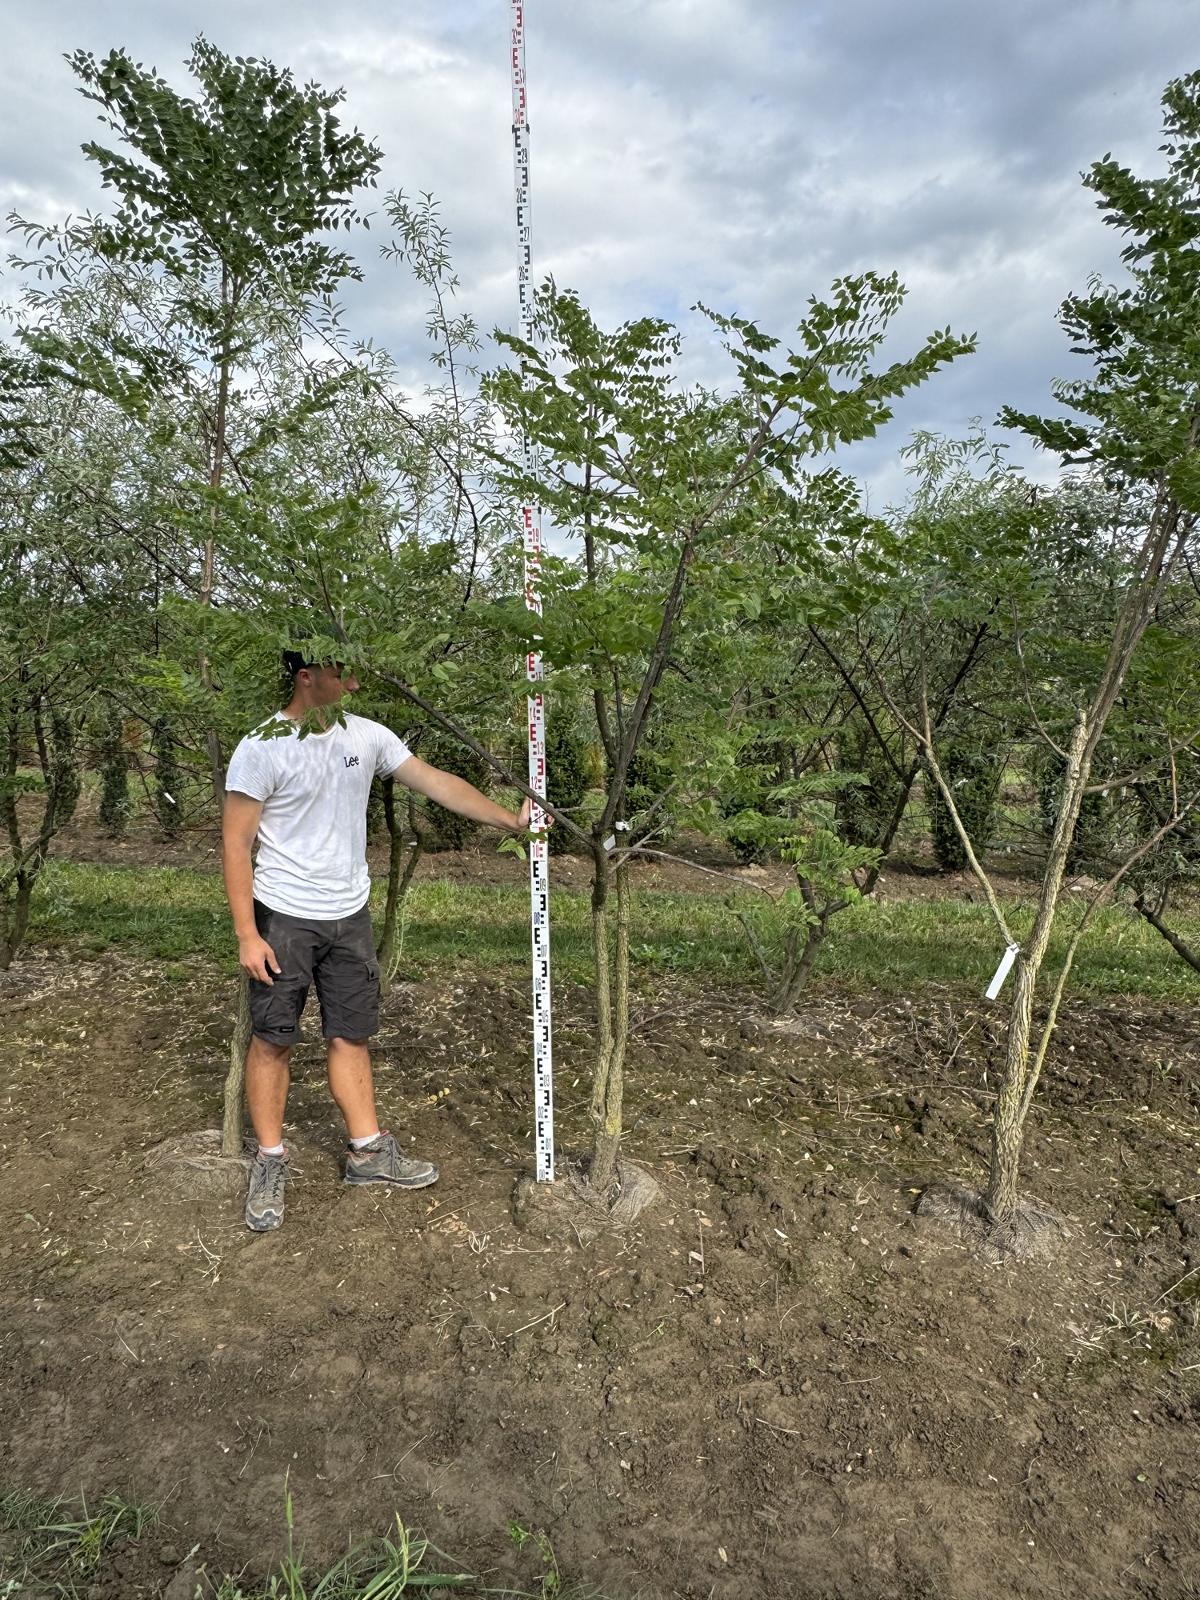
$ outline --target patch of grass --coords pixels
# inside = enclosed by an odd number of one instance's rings
[[[62,1502],[61,1497],[50,1499],[25,1490],[13,1490],[0,1497],[0,1528],[8,1532],[28,1532],[51,1519]]]
[[[123,867],[51,861],[43,874],[33,908],[32,940],[80,952],[116,947],[171,962],[170,976],[176,980],[198,956],[234,965],[234,943],[219,877],[178,867]],[[986,906],[953,898],[859,904],[833,918],[814,982],[875,993],[907,993],[928,984],[985,987],[1002,952]],[[711,894],[639,889],[634,896],[631,942],[635,971],[676,974],[733,987],[752,986],[757,972],[732,904],[752,916],[768,949],[779,934],[777,912],[766,900],[724,885]],[[524,888],[417,879],[410,894],[404,968],[413,975],[488,969],[522,974],[528,966],[528,898]],[[1139,996],[1193,1003],[1200,997],[1200,980],[1142,920],[1117,906],[1100,912],[1077,955],[1070,992],[1098,996]],[[587,891],[553,890],[551,916],[555,971],[560,980],[588,983],[591,979],[590,910]],[[1068,895],[1048,955],[1047,977],[1056,971],[1079,910]],[[1009,901],[1005,907],[1018,938],[1029,928],[1032,911]],[[1200,944],[1200,914],[1178,917],[1181,937]],[[382,914],[381,885],[371,907]]]
[[[982,989],[991,978],[1003,948],[986,906],[962,900],[929,900],[855,906],[839,916],[821,953],[820,972],[841,978],[849,987],[905,992],[926,984],[964,983]],[[1200,980],[1144,922],[1118,906],[1097,914],[1080,948],[1071,975],[1069,992],[1100,996],[1136,995],[1195,1003],[1200,997]],[[1059,917],[1049,948],[1043,982],[1052,982],[1062,962],[1079,910],[1069,898]],[[1004,911],[1018,940],[1032,925],[1032,908],[1005,901]],[[1179,924],[1200,931],[1200,922],[1193,918]]]
[[[420,1535],[409,1530],[397,1514],[391,1534],[352,1548],[322,1574],[309,1571],[295,1545],[294,1503],[290,1490],[286,1494],[287,1551],[275,1572],[269,1575],[264,1586],[245,1591],[239,1581],[226,1576],[213,1592],[216,1600],[395,1600],[418,1591],[461,1591],[475,1583],[474,1575],[465,1572],[435,1571],[425,1566],[431,1551],[443,1560],[448,1559]]]
[[[158,1520],[155,1508],[127,1501],[117,1494],[107,1494],[93,1511],[82,1498],[77,1505],[63,1497],[48,1499],[15,1490],[0,1499],[0,1524],[6,1532],[20,1535],[17,1553],[31,1571],[48,1570],[89,1579],[97,1573],[107,1552],[119,1541],[139,1539]]]
[[[525,1528],[517,1519],[510,1519],[508,1526],[509,1538],[519,1551],[532,1543],[542,1567],[538,1580],[541,1589],[536,1600],[568,1600],[564,1593],[559,1565],[549,1536],[541,1529],[535,1531]]]
[[[234,964],[235,947],[220,878],[188,868],[119,866],[53,861],[44,870],[34,902],[30,941],[85,953],[116,947],[172,963],[169,975],[176,977],[195,956]],[[421,972],[460,971],[464,967],[523,971],[528,965],[528,894],[523,888],[451,883],[432,879],[415,883],[408,901],[405,968]],[[645,951],[642,964],[658,970],[718,972],[733,981],[748,969],[741,927],[717,898],[647,892],[636,897],[633,941]],[[550,896],[556,972],[570,981],[586,981],[591,975],[590,908],[587,893],[557,890]],[[371,907],[378,920],[383,912],[383,887],[378,885]]]
[[[605,1600],[598,1591],[566,1586],[548,1536],[510,1523],[508,1532],[517,1549],[531,1543],[540,1567],[534,1590],[495,1587],[457,1568],[453,1560],[404,1523],[398,1513],[388,1535],[355,1545],[324,1571],[308,1565],[296,1540],[294,1500],[289,1489],[285,1494],[286,1551],[275,1568],[259,1581],[197,1569],[198,1591],[209,1600],[400,1600],[406,1596],[490,1595],[502,1600]],[[16,1567],[0,1543],[0,1600],[25,1594],[29,1585],[47,1586],[65,1600],[73,1600],[86,1588],[104,1577],[105,1558],[115,1544],[139,1540],[157,1521],[156,1511],[109,1493],[92,1513],[84,1502],[14,1490],[0,1497],[0,1532],[16,1550]]]

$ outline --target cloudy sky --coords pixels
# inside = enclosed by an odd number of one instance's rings
[[[1054,310],[1093,271],[1117,275],[1117,242],[1078,181],[1082,168],[1108,152],[1144,173],[1159,169],[1160,94],[1167,79],[1200,66],[1200,9],[1194,0],[811,0],[526,0],[535,269],[579,290],[603,322],[656,312],[689,328],[688,371],[717,382],[724,358],[688,309],[697,301],[752,317],[784,337],[833,276],[870,266],[899,272],[910,293],[888,349],[899,355],[935,326],[979,333],[980,350],[905,401],[888,431],[852,458],[877,507],[903,490],[896,452],[913,426],[960,432],[973,415],[991,421],[1002,403],[1046,409],[1050,380],[1073,370]],[[63,52],[122,46],[184,87],[189,40],[200,30],[226,52],[264,56],[347,93],[346,115],[386,151],[380,187],[435,191],[452,232],[463,301],[485,328],[513,325],[515,300],[507,0],[207,0],[203,7],[164,0],[46,0],[7,7],[0,107],[0,203],[45,221],[100,203],[100,195],[79,144],[95,132],[95,110],[77,94]],[[422,302],[398,268],[378,261],[375,233],[355,241],[367,281],[346,298],[353,328],[391,347],[415,385],[424,382]],[[1013,459],[1032,460],[1018,440]]]

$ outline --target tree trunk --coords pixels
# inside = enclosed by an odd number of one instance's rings
[[[222,268],[222,303],[226,313],[219,358],[218,390],[208,488],[215,493],[221,487],[226,450],[226,431],[232,360],[230,353],[232,323],[238,295],[238,285],[230,284],[228,269]],[[215,579],[217,508],[215,500],[210,508],[209,534],[204,547],[201,580],[200,601],[203,606],[211,606]],[[211,719],[205,734],[213,792],[219,816],[224,804],[224,764],[219,731]],[[202,648],[198,662],[201,680],[205,689],[211,695],[213,688],[211,669],[206,653]]]
[[[37,873],[27,870],[18,875],[17,891],[11,927],[11,947],[13,955],[23,944],[27,932],[32,895]]]
[[[795,948],[795,929],[791,932],[779,983],[769,1001],[771,1012],[778,1017],[792,1012],[806,986],[827,933],[827,918],[823,916],[818,923],[807,925],[804,944],[797,960]]]
[[[869,869],[861,891],[864,896],[871,895],[883,870],[884,861],[890,850],[905,815],[913,785],[919,772],[920,761],[911,763],[905,774],[893,811],[877,842],[880,853],[879,860]]]
[[[40,760],[47,788],[42,817],[36,839],[28,849],[23,846],[15,797],[11,791],[6,791],[2,808],[15,864],[0,882],[0,970],[7,971],[24,941],[28,928],[33,892],[48,855],[51,842],[59,827],[58,806],[59,791],[55,771],[50,762],[39,719],[35,715],[35,730]],[[19,742],[19,727],[15,717],[9,727],[8,773],[16,773]]]
[[[0,972],[7,972],[11,967],[18,945],[14,935],[12,914],[6,893],[0,896]]]
[[[596,1045],[590,1115],[598,1125],[603,1117],[613,1044],[612,1023],[612,1000],[608,930],[609,863],[602,842],[597,839],[593,843],[594,867],[591,903],[593,958],[595,979]]]
[[[224,1109],[222,1131],[222,1153],[227,1156],[241,1156],[244,1125],[243,1107],[246,1057],[253,1031],[249,1003],[249,978],[244,971],[240,973],[237,1011],[230,1047],[230,1063],[224,1090]],[[229,348],[237,289],[235,284],[222,339],[209,487],[214,493],[221,487],[225,457],[227,411],[232,361]],[[211,720],[205,734],[214,798],[219,818],[225,805],[224,764],[219,731]],[[206,606],[211,605],[215,579],[217,508],[215,501],[210,509],[209,535],[204,548],[200,600]],[[211,696],[213,685],[207,654],[202,649],[199,662],[202,683]],[[230,289],[228,269],[222,266],[222,305],[226,307]]]
[[[10,898],[7,888],[0,894],[0,972],[9,970],[24,942],[28,927],[33,893],[45,855],[34,855],[31,865],[22,868],[15,876],[15,894]]]
[[[240,1156],[242,1151],[244,1122],[243,1101],[246,1056],[252,1035],[252,1026],[249,1002],[249,978],[243,970],[239,979],[238,1003],[234,1031],[231,1039],[229,1066],[224,1089],[224,1107],[222,1131],[222,1154],[226,1156]]]
[[[1018,955],[1007,1033],[1005,1070],[993,1118],[991,1165],[983,1209],[993,1226],[1008,1227],[1015,1221],[1019,1202],[1020,1161],[1028,1106],[1026,1099],[1033,1006],[1037,982],[1050,937],[1074,831],[1090,769],[1088,717],[1081,710],[1076,721],[1063,780],[1062,795],[1043,880],[1034,926],[1026,948]]]
[[[629,954],[630,894],[628,868],[622,865],[616,873],[616,894],[617,908],[609,1055],[602,1113],[594,1140],[590,1176],[592,1187],[602,1195],[606,1195],[612,1184],[620,1151],[623,1110],[623,1069],[629,1025]]]
[[[389,835],[389,858],[386,901],[381,935],[377,943],[377,957],[380,970],[381,993],[389,994],[394,978],[394,967],[398,959],[396,932],[400,913],[424,849],[424,840],[415,816],[415,806],[410,795],[407,817],[414,837],[410,845],[396,812],[394,779],[388,777],[383,784],[383,799],[385,819]]]

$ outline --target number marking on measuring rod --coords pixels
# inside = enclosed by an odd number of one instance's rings
[[[530,851],[536,1178],[540,1183],[554,1180],[554,1158],[548,845],[545,830],[545,813],[535,804],[530,815],[534,836]],[[533,343],[533,302],[531,276],[531,230],[529,196],[529,133],[524,50],[524,0],[510,0],[514,169],[518,255],[518,287],[520,334],[525,343]],[[543,799],[546,793],[544,697],[538,685],[543,677],[540,652],[531,650],[526,659],[527,678],[532,688],[528,698],[528,786]],[[539,617],[542,613],[539,582],[542,541],[538,508],[526,504],[522,509],[525,597],[528,609]],[[537,465],[536,451],[527,436],[522,441],[524,465],[531,477]]]

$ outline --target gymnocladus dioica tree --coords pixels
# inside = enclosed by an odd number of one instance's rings
[[[356,130],[343,130],[335,112],[345,93],[297,84],[291,72],[254,58],[228,57],[200,36],[187,63],[199,92],[189,97],[118,48],[100,60],[82,49],[67,57],[85,96],[101,108],[104,120],[130,154],[91,140],[82,148],[119,199],[111,217],[87,216],[52,228],[13,217],[10,223],[45,254],[23,265],[69,285],[86,276],[116,292],[120,308],[81,342],[56,327],[51,305],[20,336],[41,367],[143,418],[185,433],[193,445],[185,466],[186,509],[194,526],[200,602],[211,605],[219,581],[218,520],[231,499],[222,493],[230,474],[240,493],[249,493],[255,455],[287,428],[294,431],[332,402],[347,381],[340,369],[305,381],[285,413],[273,404],[238,404],[238,376],[253,372],[257,350],[295,321],[296,308],[322,303],[333,318],[331,297],[341,282],[362,275],[352,258],[325,236],[360,219],[354,195],[375,182],[381,151]],[[206,736],[214,801],[219,809],[223,793],[223,754],[215,719]],[[197,665],[206,690],[213,689],[210,663],[202,654]]]
[[[513,435],[529,439],[538,466],[532,475],[512,456],[497,463],[500,478],[517,499],[538,504],[569,543],[569,554],[544,559],[541,619],[532,619],[517,598],[496,610],[515,642],[538,644],[551,671],[585,678],[605,763],[603,804],[590,829],[596,1010],[592,1100],[595,1133],[587,1174],[594,1193],[608,1199],[619,1179],[629,989],[630,861],[646,845],[626,842],[630,775],[674,660],[694,636],[761,613],[756,545],[768,538],[777,558],[809,571],[821,555],[807,520],[790,509],[803,503],[811,459],[872,434],[889,419],[893,400],[972,347],[974,341],[943,332],[930,336],[914,357],[873,370],[871,364],[904,293],[895,277],[866,274],[837,280],[828,300],[811,299],[792,351],[745,319],[707,313],[733,362],[735,379],[727,396],[682,387],[674,369],[680,341],[677,331],[657,318],[641,318],[610,333],[602,331],[575,294],[547,284],[537,296],[537,345],[500,335],[519,363],[492,375],[485,388]],[[685,732],[692,754],[689,772],[673,762],[666,790],[643,807],[642,832],[675,787],[712,788],[697,777],[729,770],[737,742],[714,737],[727,722],[733,692],[729,682],[695,683]]]
[[[1028,674],[1031,712],[1062,761],[1061,786],[1032,926],[1024,940],[1016,940],[963,822],[937,755],[926,701],[911,724],[1005,943],[1018,947],[1008,1017],[1005,1067],[993,1118],[990,1170],[984,1193],[967,1199],[993,1247],[1003,1252],[1041,1248],[1059,1224],[1050,1212],[1020,1192],[1020,1167],[1026,1122],[1076,948],[1095,911],[1138,861],[1192,813],[1200,796],[1173,788],[1169,814],[1098,890],[1075,925],[1036,1046],[1032,1039],[1034,1004],[1082,804],[1090,788],[1116,786],[1120,779],[1090,785],[1102,741],[1138,651],[1174,576],[1195,547],[1200,506],[1200,163],[1200,72],[1171,82],[1164,93],[1167,176],[1142,180],[1110,158],[1092,165],[1083,181],[1097,196],[1105,221],[1129,239],[1122,252],[1130,282],[1118,288],[1092,281],[1087,293],[1066,298],[1059,319],[1075,351],[1092,359],[1091,375],[1055,384],[1055,398],[1076,416],[1045,418],[1005,409],[1001,417],[1073,466],[1083,464],[1130,490],[1141,521],[1117,530],[1119,566],[1108,633],[1085,686],[1073,679],[1052,678],[1043,665]]]

